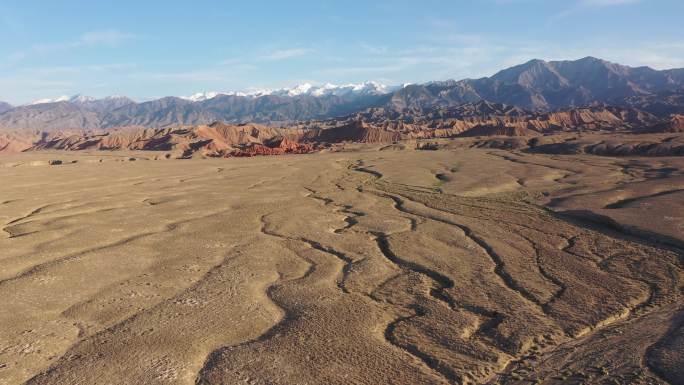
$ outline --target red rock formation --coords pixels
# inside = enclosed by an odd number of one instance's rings
[[[644,132],[679,132],[684,131],[684,117],[677,115],[667,121],[663,121],[649,114],[633,109],[602,107],[581,108],[549,113],[534,113],[501,105],[480,103],[474,106],[463,106],[452,109],[405,111],[401,113],[376,109],[342,118],[325,121],[312,121],[285,128],[270,127],[251,124],[233,125],[221,123],[200,126],[151,129],[132,127],[99,134],[58,135],[40,140],[32,149],[80,150],[84,149],[169,151],[180,157],[207,156],[215,157],[268,155],[310,153],[319,145],[348,142],[367,143],[389,143],[401,140],[418,139],[449,138],[463,136],[491,136],[526,137],[564,131],[621,131]],[[0,148],[10,148],[9,140],[0,138]]]
[[[27,148],[31,147],[32,142],[33,142],[32,138],[28,138],[8,133],[0,133],[0,153],[15,153],[20,152]]]
[[[51,133],[45,133],[40,131],[21,129],[10,130],[4,129],[0,129],[0,153],[18,153],[32,148],[35,144],[44,140],[51,140],[54,138],[68,137],[71,135],[83,135],[82,132],[75,132],[71,133],[66,131]]]
[[[215,123],[208,126],[181,127],[158,129],[126,128],[102,134],[60,136],[40,141],[32,149],[49,149],[72,150],[92,149],[107,150],[129,150],[172,151],[181,154],[185,157],[197,154],[208,156],[223,156],[236,148],[240,148],[254,144],[262,144],[275,138],[293,137],[294,141],[284,143],[290,147],[303,135],[303,130],[292,130],[254,125],[228,125],[221,123]],[[296,151],[291,149],[285,151]]]
[[[270,140],[265,144],[253,143],[241,149],[236,150],[227,154],[226,156],[245,157],[264,155],[300,154],[310,153],[316,151],[313,145],[306,143],[299,143],[289,139],[281,137]]]
[[[684,115],[672,115],[668,121],[662,122],[658,124],[654,125],[646,130],[646,132],[661,133],[679,133],[684,132]]]

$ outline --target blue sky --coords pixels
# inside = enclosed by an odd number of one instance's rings
[[[186,95],[201,91],[234,91],[291,86],[298,83],[345,83],[374,80],[389,84],[487,76],[500,69],[532,59],[574,59],[590,55],[630,65],[648,65],[658,69],[684,67],[684,0],[548,0],[354,1],[173,1],[73,1],[1,0],[0,11],[0,99],[19,105],[36,99],[80,93],[100,97],[118,93],[142,100],[171,95]]]

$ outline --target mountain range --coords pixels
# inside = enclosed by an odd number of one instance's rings
[[[401,113],[424,115],[430,110],[437,110],[484,100],[539,112],[580,107],[604,105],[634,108],[662,117],[684,112],[684,69],[656,70],[646,67],[630,67],[590,57],[572,61],[551,61],[535,60],[500,71],[492,76],[478,79],[450,80],[390,87],[374,82],[339,86],[328,84],[321,86],[305,84],[290,88],[257,91],[248,93],[230,92],[206,92],[184,97],[168,97],[139,103],[122,96],[97,99],[81,96],[42,100],[16,108],[0,102],[0,127],[7,129],[27,129],[43,131],[66,130],[93,130],[132,126],[159,128],[181,125],[198,125],[221,121],[231,123],[249,122],[276,125],[285,125],[308,120],[321,120],[353,114],[372,108]]]
[[[203,101],[214,98],[218,96],[230,96],[259,97],[268,95],[293,97],[306,95],[319,97],[324,96],[375,95],[387,94],[400,88],[403,86],[389,86],[373,81],[369,81],[357,84],[337,85],[329,83],[319,86],[308,83],[301,84],[291,88],[271,89],[267,89],[248,92],[236,92],[232,91],[224,92],[207,92],[197,93],[190,96],[181,96],[181,98],[195,102]]]
[[[577,108],[553,112],[534,112],[498,103],[479,101],[452,107],[433,110],[426,114],[406,114],[382,108],[374,108],[342,118],[306,122],[285,127],[277,127],[252,124],[228,124],[217,122],[207,125],[202,125],[160,128],[121,128],[98,133],[72,134],[67,133],[44,136],[28,148],[36,150],[143,150],[164,151],[170,156],[184,158],[198,156],[222,157],[305,153],[323,150],[346,142],[365,143],[389,143],[403,140],[466,137],[481,137],[479,144],[490,147],[516,144],[549,142],[549,135],[567,133],[592,133],[603,132],[636,134],[649,133],[675,133],[684,131],[684,115],[665,119],[634,109],[615,107],[599,107]],[[658,155],[673,155],[669,145],[658,147]],[[678,146],[675,150],[678,155],[682,149]]]
[[[616,105],[627,105],[641,98],[658,98],[658,95],[674,93],[681,96],[684,92],[684,69],[677,69],[660,71],[645,67],[634,68],[590,57],[573,61],[554,61],[532,60],[526,63],[503,70],[490,77],[457,81],[452,80],[405,87],[392,95],[390,104],[396,109],[411,108],[442,107],[480,100],[486,100],[513,105],[528,109],[546,111],[567,108],[586,106],[597,103]]]

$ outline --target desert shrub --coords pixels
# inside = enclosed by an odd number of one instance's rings
[[[424,142],[422,143],[418,143],[416,147],[417,150],[428,150],[432,151],[440,149],[438,143],[434,142]]]

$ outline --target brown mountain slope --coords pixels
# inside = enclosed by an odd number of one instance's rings
[[[9,154],[21,152],[31,148],[37,143],[48,141],[56,140],[59,138],[65,138],[70,136],[79,137],[87,134],[82,131],[61,130],[52,132],[48,132],[25,129],[6,129],[0,128],[0,154]]]
[[[97,112],[87,109],[82,106],[66,102],[42,104],[17,107],[4,113],[0,114],[0,127],[5,127],[15,129],[28,129],[44,131],[65,130],[73,129],[84,130],[92,130],[100,128],[100,118]]]

